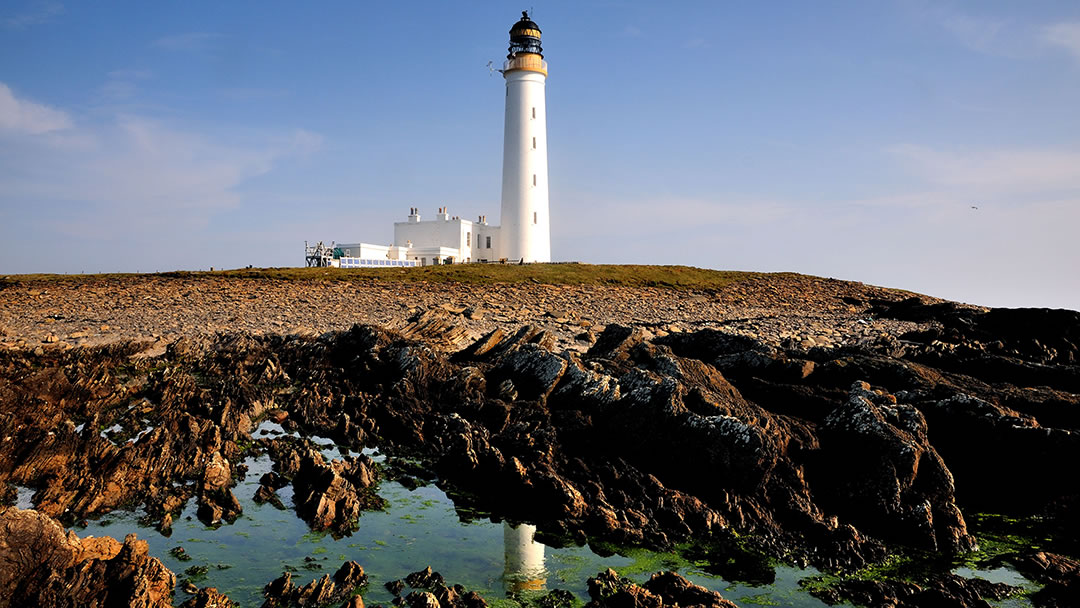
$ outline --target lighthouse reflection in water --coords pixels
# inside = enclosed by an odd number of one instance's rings
[[[546,583],[545,556],[545,546],[534,540],[536,525],[522,524],[515,526],[503,521],[504,537],[505,566],[503,580],[508,593],[543,590]]]

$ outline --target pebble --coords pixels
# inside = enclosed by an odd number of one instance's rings
[[[609,324],[637,326],[658,335],[712,328],[777,345],[830,348],[881,335],[897,335],[918,328],[919,324],[868,317],[865,305],[856,307],[843,300],[903,299],[911,294],[849,282],[793,275],[765,275],[709,292],[614,286],[582,286],[530,284],[467,285],[463,284],[289,281],[266,279],[228,279],[220,277],[167,278],[154,276],[113,279],[50,282],[48,296],[32,300],[11,289],[0,292],[0,347],[17,348],[59,342],[58,334],[87,347],[122,340],[160,337],[170,341],[183,336],[222,332],[316,335],[346,329],[357,323],[395,325],[424,310],[441,307],[472,334],[482,335],[498,327],[514,327],[527,323],[543,325],[559,343],[581,349],[583,329],[595,337]],[[21,294],[45,294],[31,284]]]

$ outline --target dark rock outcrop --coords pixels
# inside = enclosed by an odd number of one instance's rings
[[[0,482],[35,488],[34,505],[50,515],[72,519],[140,505],[163,527],[193,497],[205,522],[227,521],[240,512],[231,491],[243,456],[264,451],[274,460],[274,472],[261,480],[259,499],[273,502],[275,491],[292,482],[297,512],[315,528],[347,535],[365,509],[377,508],[378,469],[363,457],[329,461],[303,439],[252,439],[253,424],[271,415],[287,429],[327,437],[355,451],[371,446],[418,461],[446,486],[465,490],[483,509],[511,520],[536,521],[549,537],[662,547],[705,536],[733,561],[747,550],[831,570],[859,569],[902,547],[953,554],[974,547],[964,514],[978,508],[1041,516],[1056,551],[1075,552],[1080,478],[1062,473],[1080,458],[1080,367],[1076,365],[1080,317],[1067,311],[999,311],[917,302],[879,303],[875,313],[923,324],[903,336],[882,333],[851,344],[822,346],[810,339],[770,343],[713,329],[654,336],[642,329],[607,325],[587,353],[555,352],[553,336],[537,325],[494,331],[449,356],[445,351],[462,342],[449,316],[439,313],[417,316],[404,334],[365,326],[321,336],[221,336],[176,341],[161,357],[131,359],[141,346],[123,345],[65,353],[0,352],[0,438]],[[1004,491],[1002,479],[1025,479],[1025,491]]]
[[[1036,592],[1031,597],[1036,606],[1051,608],[1061,608],[1080,605],[1080,561],[1060,555],[1040,551],[1014,557],[1012,561],[1020,572],[1031,579],[1043,584],[1043,588]]]
[[[380,509],[386,503],[372,489],[378,477],[369,458],[363,456],[328,462],[318,451],[310,450],[302,456],[294,481],[294,500],[298,514],[316,530],[329,530],[337,535],[347,534],[354,528],[362,510]]]
[[[305,585],[297,586],[292,582],[292,575],[287,572],[265,586],[263,594],[266,599],[262,608],[319,607],[333,603],[345,601],[359,588],[367,584],[367,577],[362,567],[354,561],[344,563],[332,577],[328,574]]]
[[[1003,583],[994,583],[981,579],[967,579],[954,575],[949,574],[936,577],[922,584],[906,581],[878,581],[859,579],[849,579],[834,583],[825,588],[811,591],[814,596],[831,605],[847,602],[863,606],[889,606],[897,608],[924,608],[929,606],[947,608],[992,608],[987,599],[999,600],[1016,594],[1022,590]]]
[[[441,574],[432,570],[431,566],[427,566],[425,569],[411,573],[405,578],[405,583],[415,589],[433,590],[437,587],[445,585],[445,580]]]
[[[199,590],[194,597],[190,598],[181,605],[180,608],[234,608],[234,603],[225,595],[218,592],[216,588],[210,587]]]
[[[149,556],[146,542],[137,540],[134,534],[128,535],[122,544],[109,537],[80,539],[73,533],[65,533],[57,522],[37,511],[8,508],[0,512],[0,606],[49,606],[73,608],[87,606],[137,606],[150,608],[171,606],[175,577],[158,559]]]
[[[691,583],[681,576],[673,572],[662,572],[654,574],[644,585],[639,586],[627,578],[619,577],[614,570],[609,569],[593,578],[588,579],[588,590],[591,600],[585,608],[660,608],[667,606],[714,608],[736,608],[736,604],[723,598],[720,594]]]

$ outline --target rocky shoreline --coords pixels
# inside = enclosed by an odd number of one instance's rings
[[[1047,585],[1031,601],[1048,606],[1076,604],[1080,569],[1067,555],[1079,555],[1080,483],[1067,469],[1080,458],[1080,312],[1037,310],[986,310],[853,283],[792,275],[765,275],[710,292],[614,287],[279,282],[229,279],[154,279],[16,286],[0,289],[0,435],[0,482],[34,488],[34,516],[67,525],[113,509],[140,507],[163,532],[190,499],[207,524],[227,523],[241,508],[230,488],[244,475],[242,460],[253,453],[269,453],[275,469],[262,478],[257,499],[272,502],[281,488],[291,486],[298,515],[314,529],[347,535],[378,502],[378,479],[418,474],[394,458],[420,463],[421,473],[471,496],[483,510],[517,521],[532,521],[551,542],[595,541],[660,549],[695,542],[713,561],[736,570],[765,556],[821,569],[839,576],[813,593],[831,603],[846,599],[869,605],[977,606],[1017,591],[939,572],[923,581],[869,581],[851,576],[907,551],[953,557],[979,549],[968,520],[981,511],[1036,518],[1049,546],[1001,558]],[[596,605],[729,605],[664,576],[640,588],[611,574],[598,577]],[[22,597],[60,602],[62,577],[81,567],[85,579],[110,570],[108,559],[139,553],[131,540],[91,561],[70,558],[20,576]],[[382,467],[360,456],[329,461],[305,440],[252,437],[256,423],[268,419],[356,450],[376,446],[392,458]],[[451,599],[416,595],[426,608],[461,608]],[[11,540],[0,546],[0,559],[11,559]],[[158,596],[139,605],[170,605]],[[11,508],[0,517],[28,517]]]
[[[180,338],[219,333],[320,335],[362,323],[398,329],[419,311],[438,308],[455,314],[465,338],[475,339],[495,329],[524,324],[538,325],[554,336],[558,347],[580,350],[588,347],[575,338],[583,333],[598,334],[608,323],[639,327],[657,333],[715,327],[777,345],[782,342],[826,346],[853,343],[887,333],[898,335],[913,328],[909,323],[862,315],[871,299],[899,299],[911,294],[856,283],[790,274],[762,275],[716,290],[530,284],[390,283],[372,280],[318,281],[202,277],[177,279],[157,277],[17,283],[0,290],[0,348],[66,348],[106,344],[129,340],[151,340],[162,345]]]

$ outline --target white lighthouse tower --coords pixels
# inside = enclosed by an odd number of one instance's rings
[[[510,30],[509,54],[502,70],[506,83],[506,96],[501,208],[500,256],[511,262],[550,262],[550,239],[545,89],[547,63],[543,59],[540,29],[523,10],[521,19]]]

